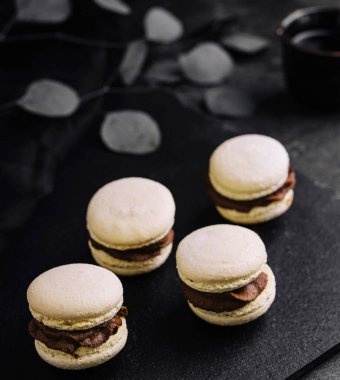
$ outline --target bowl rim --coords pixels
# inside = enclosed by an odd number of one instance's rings
[[[287,14],[280,22],[276,30],[276,34],[282,41],[284,43],[288,45],[292,48],[296,50],[316,56],[340,58],[340,51],[326,51],[309,48],[299,45],[293,43],[291,38],[288,37],[285,32],[288,27],[295,21],[304,16],[312,14],[331,12],[338,13],[340,17],[340,6],[315,6],[297,9]]]

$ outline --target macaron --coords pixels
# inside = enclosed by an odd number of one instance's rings
[[[173,226],[175,215],[175,203],[171,193],[164,185],[150,179],[135,177],[130,177],[116,180],[107,184],[98,190],[91,199],[87,211],[87,226],[89,233],[89,246],[95,262],[119,275],[132,276],[150,272],[163,264],[171,253],[174,236]]]
[[[119,353],[125,345],[128,333],[125,318],[127,314],[127,309],[123,304],[123,290],[121,282],[115,274],[103,268],[88,264],[70,264],[53,268],[41,274],[31,282],[27,291],[27,298],[33,319],[29,322],[29,333],[35,340],[35,347],[40,357],[48,363],[56,367],[64,369],[82,369],[99,365],[109,360]]]
[[[209,193],[219,213],[226,219],[239,224],[254,224],[269,221],[285,213],[291,206],[294,198],[295,176],[294,170],[290,165],[289,155],[283,145],[278,141],[268,136],[256,134],[249,134],[235,137],[227,140],[215,149],[210,159],[208,180],[209,184]]]
[[[276,292],[275,278],[273,272],[267,264],[267,253],[263,242],[256,233],[244,227],[224,224],[226,225],[213,225],[196,230],[184,238],[179,244],[176,255],[178,273],[182,284],[184,295],[191,310],[200,318],[209,323],[223,326],[240,325],[252,321],[266,313],[274,300]]]

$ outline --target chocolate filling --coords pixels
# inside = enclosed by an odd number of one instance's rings
[[[252,208],[257,207],[263,207],[268,205],[273,202],[277,201],[282,200],[289,190],[294,188],[296,182],[294,169],[290,167],[289,169],[288,176],[285,182],[279,189],[272,193],[262,197],[256,199],[250,200],[235,200],[228,198],[221,194],[216,191],[211,183],[209,177],[208,179],[209,193],[215,204],[216,205],[226,209],[232,209],[236,210],[240,212],[249,212]]]
[[[230,292],[217,293],[203,292],[197,290],[190,287],[182,281],[183,292],[186,298],[192,305],[201,309],[209,311],[218,312],[232,311],[240,308],[244,306],[248,303],[256,299],[266,287],[268,280],[267,273],[266,275],[263,271],[255,280],[245,286]]]
[[[110,320],[102,324],[86,330],[73,330],[73,331],[53,329],[34,319],[31,320],[28,327],[30,335],[34,338],[45,344],[49,348],[62,351],[75,357],[79,357],[74,352],[80,347],[89,347],[94,348],[100,346],[108,340],[110,336],[116,334],[119,328],[122,324],[122,320],[121,317],[126,317],[128,313],[126,306],[122,306],[118,313]]]
[[[175,230],[171,229],[168,234],[158,241],[152,244],[143,247],[132,249],[124,250],[120,250],[112,248],[107,247],[96,241],[91,237],[89,238],[92,246],[96,249],[102,250],[110,255],[115,258],[122,260],[140,262],[145,261],[160,254],[161,250],[172,242],[174,238],[174,231]]]

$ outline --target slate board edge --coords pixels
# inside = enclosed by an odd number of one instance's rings
[[[294,380],[299,379],[303,376],[307,374],[317,367],[323,363],[328,359],[334,355],[340,352],[340,343],[333,347],[329,350],[325,352],[302,368],[287,378],[287,380]]]

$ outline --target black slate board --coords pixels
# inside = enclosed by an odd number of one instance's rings
[[[26,288],[36,275],[54,266],[75,262],[93,262],[88,249],[85,216],[87,204],[93,193],[108,181],[125,176],[143,176],[158,180],[170,188],[177,204],[175,247],[186,234],[199,227],[223,222],[215,210],[207,194],[204,181],[209,155],[216,146],[231,135],[223,124],[209,121],[198,114],[184,109],[169,94],[149,93],[147,102],[143,100],[143,95],[108,95],[102,109],[138,108],[149,112],[160,124],[163,134],[162,148],[154,154],[141,157],[114,154],[107,151],[99,141],[98,129],[104,114],[99,116],[82,142],[78,146],[59,175],[54,191],[41,202],[39,210],[12,247],[8,250],[1,266],[1,314],[4,327],[1,339],[3,370],[11,369],[11,379],[17,374],[25,374],[26,378],[119,379],[246,379],[283,379],[297,372],[340,342],[340,306],[339,301],[340,277],[339,202],[330,191],[318,188],[303,173],[297,172],[298,183],[295,202],[291,210],[282,218],[255,228],[267,245],[269,262],[277,278],[277,299],[266,316],[248,325],[231,328],[220,328],[203,323],[190,312],[182,295],[176,271],[174,253],[164,266],[151,274],[133,278],[123,278],[126,304],[131,312],[128,318],[129,338],[125,349],[113,360],[99,367],[77,373],[58,370],[41,361],[35,351],[33,341],[27,332],[27,324],[30,318],[26,302]],[[18,360],[18,365],[12,366],[13,354]]]

